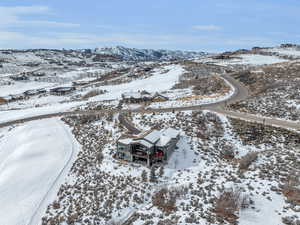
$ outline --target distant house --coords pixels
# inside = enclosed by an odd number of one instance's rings
[[[32,96],[45,93],[47,92],[46,89],[42,88],[41,89],[37,89],[29,90],[25,91],[24,94],[26,96]]]
[[[153,95],[152,101],[157,102],[168,101],[169,99],[169,98],[165,96],[158,93],[156,93],[155,95],[154,93],[154,97]]]
[[[87,81],[74,81],[72,82],[73,86],[81,86],[89,84],[89,82]]]
[[[122,96],[122,101],[125,103],[140,103],[144,102],[151,101],[153,96],[148,92],[146,91],[140,91],[136,92],[131,92],[123,93]]]
[[[29,79],[28,76],[24,75],[26,74],[20,74],[22,75],[18,75],[10,76],[11,79],[15,81],[24,81]]]
[[[8,101],[16,101],[23,100],[24,99],[24,95],[22,94],[17,94],[15,95],[11,95],[7,96],[7,99],[11,99]]]
[[[46,73],[42,72],[35,72],[31,74],[32,76],[37,77],[42,77],[46,76]]]
[[[180,136],[180,132],[172,128],[168,128],[163,130],[151,130],[137,137],[132,137],[122,138],[117,141],[117,158],[128,161],[133,162],[139,162],[144,163],[149,167],[153,164],[159,162],[164,162],[168,160],[175,148],[179,140]]]
[[[5,98],[0,97],[0,105],[5,104],[8,102]]]
[[[122,96],[122,102],[130,104],[135,103],[140,103],[154,101],[165,101],[169,99],[167,97],[162,95],[158,93],[152,94],[144,90],[142,91],[135,92],[131,92],[123,93]]]
[[[72,93],[75,89],[75,87],[56,87],[58,88],[54,88],[50,90],[50,93],[56,95],[64,95]]]

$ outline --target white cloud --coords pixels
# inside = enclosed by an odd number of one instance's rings
[[[68,23],[55,21],[41,20],[26,20],[25,16],[40,15],[51,15],[52,12],[50,8],[46,6],[18,6],[14,7],[0,7],[0,28],[20,27],[24,28],[25,27],[32,27],[55,28],[70,28],[79,27],[80,25],[81,24]]]
[[[73,28],[80,27],[80,24],[71,23],[67,23],[54,21],[50,21],[34,20],[29,20],[25,21],[20,21],[16,24],[14,26],[32,26],[30,27],[34,26],[50,28]]]
[[[22,6],[8,7],[4,7],[0,6],[0,10],[1,14],[4,13],[6,13],[16,15],[37,14],[41,14],[48,13],[51,11],[49,7],[45,6]]]
[[[214,31],[221,30],[221,27],[214,25],[196,25],[192,27],[194,28],[193,29],[197,30],[206,31]]]
[[[125,33],[108,33],[99,35],[88,33],[71,33],[57,32],[33,34],[29,34],[14,32],[0,32],[0,48],[22,48],[20,49],[29,48],[91,48],[112,45],[123,45],[131,47],[144,48],[152,48],[157,49],[161,48],[166,49],[186,49],[187,46],[198,46],[197,50],[212,50],[210,46],[219,46],[219,48],[226,49],[237,48],[237,46],[247,46],[252,47],[255,45],[259,46],[272,45],[275,43],[271,40],[258,37],[243,37],[238,38],[222,37],[212,37],[209,35],[182,35],[176,34],[172,35],[168,34],[161,35],[157,35]],[[194,48],[189,50],[196,50]]]

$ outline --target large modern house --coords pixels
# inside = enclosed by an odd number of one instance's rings
[[[159,162],[164,162],[168,160],[175,148],[180,136],[180,132],[172,128],[168,128],[163,130],[156,130],[154,129],[144,133],[139,136],[135,137],[131,137],[123,138],[119,139],[117,143],[117,158],[128,161],[133,162],[139,162],[146,163],[149,167],[153,164]]]

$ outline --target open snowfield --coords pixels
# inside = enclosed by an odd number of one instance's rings
[[[10,130],[6,129],[0,129],[0,203],[1,207],[0,214],[0,224],[3,225],[37,224],[41,218],[49,202],[53,200],[60,185],[64,180],[76,152],[77,152],[78,146],[69,129],[58,119],[48,119],[28,123],[14,128]]]
[[[224,65],[222,66],[231,65],[263,65],[279,63],[289,61],[275,56],[269,56],[254,54],[241,54],[243,55],[236,55],[242,59],[224,60],[220,60],[220,62],[215,63],[218,65]]]
[[[212,63],[221,66],[240,65],[245,65],[258,66],[267,65],[285,62],[288,62],[288,60],[275,56],[262,55],[258,54],[243,54],[239,55],[234,55],[238,58],[232,59],[227,59],[225,60],[208,58],[208,57],[196,60],[195,61],[195,62],[208,63]]]
[[[282,224],[278,222],[281,221],[281,215],[275,213],[282,211],[286,206],[285,200],[283,196],[275,193],[270,192],[270,200],[262,197],[262,192],[269,192],[267,186],[272,184],[272,182],[264,181],[264,186],[257,182],[251,182],[251,185],[257,189],[261,188],[261,191],[253,195],[253,199],[255,203],[257,210],[249,209],[242,210],[238,213],[240,213],[239,224],[244,225],[259,225],[257,224],[265,225],[269,225]],[[290,216],[294,215],[292,210],[286,210],[286,215]]]
[[[296,57],[300,57],[300,49],[290,48],[272,48],[267,50],[267,51],[270,52],[278,53],[280,55],[287,56]]]
[[[155,109],[159,108],[163,109],[164,108],[170,108],[187,107],[199,105],[203,105],[215,103],[226,100],[226,99],[230,98],[231,94],[227,94],[223,96],[212,95],[214,96],[203,96],[203,98],[196,99],[194,100],[174,100],[163,102],[155,102],[150,104],[149,107],[150,108],[155,108]]]
[[[108,93],[89,99],[93,101],[96,100],[109,100],[121,98],[121,95],[125,92],[137,91],[141,90],[145,90],[152,93],[155,92],[160,92],[168,90],[173,87],[174,84],[178,81],[179,77],[185,70],[179,65],[171,65],[163,68],[169,70],[167,73],[163,73],[160,71],[155,72],[152,76],[145,79],[141,79],[135,80],[131,82],[118,85],[101,86],[101,88],[109,92]]]
[[[0,111],[0,123],[2,123],[17,120],[35,116],[37,116],[49,114],[63,112],[69,111],[72,108],[78,106],[82,104],[81,102],[69,102],[71,103],[66,103],[62,104],[60,103],[47,106],[43,107],[32,108],[16,110]]]
[[[0,86],[0,96],[4,96],[20,94],[28,90],[44,88],[49,88],[54,86],[54,84],[42,82],[29,81],[31,82],[15,82],[14,84],[10,85]]]

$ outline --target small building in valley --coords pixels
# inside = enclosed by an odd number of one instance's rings
[[[151,101],[152,97],[152,96],[149,92],[145,91],[140,91],[136,92],[127,92],[122,94],[122,101],[125,103],[140,103],[144,102]]]
[[[75,89],[75,87],[56,87],[58,88],[54,88],[50,90],[50,93],[54,95],[66,95],[72,93]]]
[[[27,75],[23,74],[19,75],[16,75],[10,76],[11,79],[15,81],[24,81],[29,80],[29,77]]]
[[[32,96],[40,94],[43,94],[47,92],[47,90],[43,88],[39,89],[37,89],[29,90],[25,91],[24,94],[26,96]]]
[[[133,137],[120,138],[117,142],[117,151],[116,158],[132,162],[138,162],[143,163],[150,167],[152,165],[158,162],[164,162],[168,160],[172,153],[175,149],[180,137],[180,132],[177,130],[172,128],[168,128],[163,130],[158,130],[154,129],[144,133],[139,136]]]
[[[168,99],[167,97],[162,95],[158,93],[153,94],[143,90],[144,91],[132,92],[122,93],[122,102],[125,103],[129,104],[136,103],[140,103],[156,101],[167,101]]]

